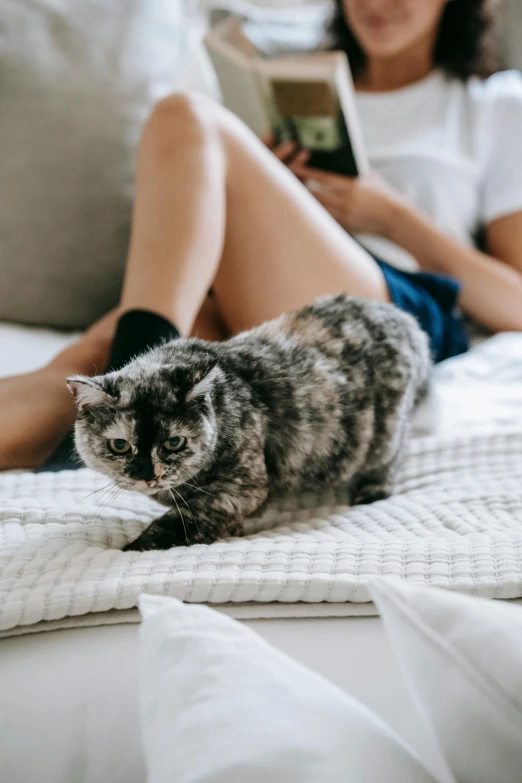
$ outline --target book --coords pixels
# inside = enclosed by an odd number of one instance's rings
[[[347,57],[343,52],[323,51],[264,57],[244,31],[241,20],[229,16],[205,36],[205,45],[217,76],[224,105],[244,121],[260,137],[272,130],[277,144],[287,140],[294,140],[300,148],[310,152],[309,165],[323,170],[354,177],[365,173],[370,169],[354,98],[353,83]]]

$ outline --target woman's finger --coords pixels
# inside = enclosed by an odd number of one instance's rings
[[[296,143],[289,140],[284,142],[276,147],[272,149],[273,154],[280,160],[284,162],[294,154],[296,149]]]
[[[293,165],[298,166],[305,166],[310,157],[310,152],[307,150],[299,150],[295,156],[293,163]]]
[[[313,180],[334,190],[345,190],[353,186],[353,178],[324,171],[305,165],[299,165],[298,177],[306,179]]]
[[[348,196],[346,190],[324,185],[306,176],[302,181],[310,192],[315,196],[325,199],[329,199],[331,203],[335,203],[341,206],[347,202]]]
[[[345,197],[345,192],[320,183],[313,179],[310,179],[308,175],[304,176],[299,170],[297,174],[296,174],[305,185],[309,191],[315,195],[319,194],[326,196],[339,197],[337,198]]]
[[[306,162],[309,158],[310,154],[308,150],[298,150],[292,159],[291,168],[296,170],[301,169],[305,166]]]
[[[300,168],[304,165],[309,158],[310,154],[307,150],[299,150],[294,156],[287,164],[290,171],[299,179],[301,179],[298,172]]]
[[[338,211],[342,211],[344,206],[344,201],[339,195],[335,194],[329,194],[318,192],[312,192],[316,200],[329,210],[334,209]]]

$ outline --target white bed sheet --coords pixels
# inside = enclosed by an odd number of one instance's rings
[[[0,377],[31,371],[44,365],[58,352],[76,339],[76,333],[60,332],[53,330],[0,322]]]

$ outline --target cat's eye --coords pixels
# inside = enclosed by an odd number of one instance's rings
[[[127,453],[131,449],[131,445],[127,440],[119,438],[110,439],[106,442],[109,449],[113,454],[120,455]]]
[[[173,453],[181,450],[185,447],[186,443],[186,438],[182,436],[174,436],[164,441],[163,445],[166,451]]]

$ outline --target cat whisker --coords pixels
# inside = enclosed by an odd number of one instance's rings
[[[170,492],[180,515],[184,529],[187,547],[188,545],[188,540],[187,529],[186,527],[184,518],[182,514],[179,506],[177,502],[176,497],[173,490],[170,490]]]
[[[112,481],[107,484],[89,493],[83,497],[79,499],[73,501],[65,507],[65,511],[66,511],[75,506],[83,502],[92,496],[98,493],[108,489],[110,487],[114,485]]]
[[[216,495],[205,490],[200,487],[196,484],[192,484],[188,482],[185,482],[185,485],[200,492],[209,496],[210,497],[216,497]]]
[[[118,493],[118,489],[115,485],[106,493],[101,503],[98,507],[97,513],[93,515],[93,520],[96,521],[100,518],[103,512],[111,503]],[[94,505],[93,509],[96,507]]]
[[[91,520],[94,522],[98,522],[106,508],[108,508],[114,501],[118,495],[121,491],[120,487],[114,486],[113,491],[109,492],[107,497],[106,497],[105,501],[99,510],[98,514]]]
[[[191,514],[192,512],[191,508],[189,505],[186,500],[183,496],[180,491],[173,488],[173,490],[180,499],[186,506]]]
[[[105,491],[98,497],[94,501],[90,507],[88,514],[91,515],[95,509],[101,505],[102,509],[106,500],[111,496],[114,489],[116,485],[113,483],[107,487],[105,487]]]
[[[187,502],[179,490],[178,491],[174,490],[176,493],[185,504],[189,510],[191,514],[193,522],[195,523],[197,531],[198,531],[198,535],[201,539],[201,534],[199,526],[197,519],[197,515],[192,514],[192,510]]]
[[[105,510],[115,502],[121,492],[121,488],[116,486],[114,491],[110,496],[107,501],[104,507],[103,512]],[[101,511],[99,517],[101,517]]]
[[[175,492],[179,499],[183,501],[183,502],[192,514],[192,510],[187,502],[179,490],[177,490],[173,487],[170,491]]]

